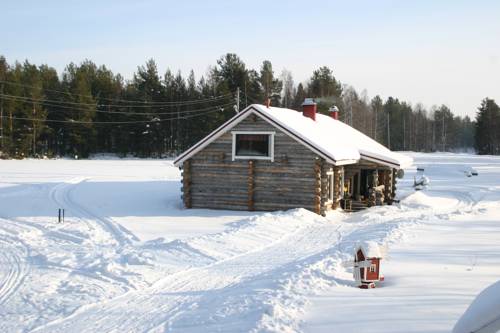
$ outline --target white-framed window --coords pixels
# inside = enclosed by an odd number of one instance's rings
[[[334,173],[333,171],[329,171],[326,173],[327,177],[327,202],[333,202],[335,194],[334,179]]]
[[[374,273],[375,271],[376,273],[376,265],[375,264],[371,264],[370,267],[370,272]]]
[[[275,132],[261,131],[232,131],[232,160],[241,159],[253,159],[274,161],[274,138]]]

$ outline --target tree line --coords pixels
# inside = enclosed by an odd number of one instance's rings
[[[285,70],[276,74],[270,61],[264,61],[258,70],[248,68],[236,54],[229,53],[218,59],[205,75],[197,78],[192,70],[186,77],[180,72],[173,73],[169,68],[161,75],[153,59],[138,67],[131,80],[126,80],[103,65],[99,66],[88,60],[78,64],[71,63],[60,73],[47,65],[37,66],[29,62],[9,64],[4,57],[0,57],[0,156],[15,158],[30,156],[76,156],[85,157],[95,153],[115,153],[123,156],[152,157],[172,156],[186,149],[216,128],[240,110],[253,103],[262,103],[269,98],[272,105],[300,110],[305,97],[315,97],[319,112],[327,114],[330,107],[335,104],[340,110],[340,119],[393,150],[434,151],[449,151],[475,148],[482,153],[484,144],[477,140],[496,140],[493,148],[487,153],[498,153],[500,136],[493,130],[486,139],[480,134],[483,124],[492,125],[491,116],[479,117],[476,123],[468,117],[455,116],[444,104],[427,109],[421,104],[411,105],[392,96],[384,100],[379,96],[369,98],[366,91],[358,92],[352,87],[341,83],[330,68],[323,66],[314,71],[306,83],[295,83],[291,71]],[[480,107],[491,109],[495,101],[485,102]]]

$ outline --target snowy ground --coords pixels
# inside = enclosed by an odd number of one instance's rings
[[[409,169],[400,185],[402,204],[375,208],[356,214],[333,213],[324,218],[301,209],[274,213],[258,213],[181,209],[179,173],[168,160],[48,160],[0,161],[0,332],[126,331],[240,332],[255,331],[355,332],[448,332],[478,292],[500,278],[500,158],[445,154],[412,154],[418,166],[424,166],[431,183],[426,190],[415,192],[410,188],[416,168]],[[360,290],[354,287],[351,270],[344,262],[351,260],[353,246],[360,240],[373,240],[388,247],[389,257],[382,263],[386,281],[380,289]],[[57,224],[57,208],[66,208],[66,222]],[[463,171],[471,166],[479,172],[478,177],[466,177]]]

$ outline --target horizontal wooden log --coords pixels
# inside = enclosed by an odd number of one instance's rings
[[[244,206],[248,208],[247,203],[247,198],[242,199],[220,198],[218,197],[210,198],[202,196],[198,196],[192,195],[192,200],[193,204],[195,202],[199,204],[201,202],[211,203],[215,204],[234,205],[239,205]]]
[[[238,189],[229,187],[225,188],[204,188],[194,187],[196,188],[191,188],[190,194],[195,195],[200,195],[227,196],[233,196],[231,195],[238,196],[238,195],[242,196],[247,194],[247,191],[243,187]]]
[[[191,194],[191,200],[193,201],[197,201],[202,200],[208,202],[223,202],[227,204],[230,203],[234,203],[238,204],[243,203],[248,206],[247,203],[247,199],[248,199],[246,195],[212,195],[214,196],[205,195],[198,193],[194,194]]]
[[[274,197],[272,198],[267,198],[266,200],[262,200],[257,197],[256,197],[254,201],[254,206],[258,205],[270,203],[282,205],[285,207],[296,207],[313,206],[311,203],[311,199],[307,200],[285,200],[285,198]]]
[[[310,198],[313,193],[313,189],[309,188],[299,187],[294,188],[286,187],[277,188],[267,187],[255,187],[253,192],[257,193],[258,197],[266,197],[281,196],[289,198],[300,198],[305,197]],[[190,193],[202,193],[211,194],[222,193],[226,195],[244,195],[246,187],[243,185],[238,188],[232,187],[201,187],[196,185],[191,188]]]
[[[280,166],[275,168],[268,166],[264,167],[260,166],[254,169],[256,174],[273,176],[280,175],[288,176],[289,175],[301,175],[305,177],[314,177],[314,173],[308,168],[298,168],[292,167],[288,168]],[[246,168],[234,167],[223,167],[201,166],[194,166],[190,174],[197,175],[204,173],[211,174],[246,174]]]
[[[293,180],[288,178],[292,175],[283,175],[283,177],[274,176],[269,176],[255,175],[254,179],[256,186],[263,186],[267,184],[270,186],[286,186],[290,184],[301,185],[308,187],[314,183],[314,179],[307,177],[301,177],[293,176]],[[233,183],[237,184],[246,183],[247,178],[243,175],[237,174],[214,174],[204,173],[202,174],[193,174],[191,181],[192,184],[214,184],[218,182],[223,182],[229,185]],[[218,181],[214,181],[214,179],[218,179]]]
[[[285,178],[273,177],[261,177],[259,176],[254,178],[255,186],[259,188],[276,188],[307,189],[311,189],[315,182],[309,178],[297,178],[289,181]],[[241,176],[226,175],[223,181],[216,182],[211,179],[207,179],[207,177],[193,177],[190,183],[195,187],[198,186],[207,188],[214,187],[233,187],[242,186],[242,184],[246,184],[245,178]]]
[[[211,203],[203,202],[199,202],[193,201],[192,204],[192,208],[205,209],[229,210],[247,211],[248,209],[247,205],[232,205],[216,203],[210,202]]]
[[[297,208],[304,208],[309,210],[314,211],[315,207],[314,205],[298,205],[293,203],[289,204],[281,203],[265,202],[256,202],[254,208],[255,206],[255,210],[283,210]]]
[[[194,159],[193,162],[192,167],[196,170],[200,168],[213,168],[219,170],[224,168],[225,169],[245,169],[246,171],[247,165],[243,162],[222,163],[217,161],[211,161],[207,162]]]

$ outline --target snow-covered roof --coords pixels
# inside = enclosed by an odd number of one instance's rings
[[[381,251],[380,252],[380,247],[376,242],[372,241],[365,241],[363,242],[358,244],[357,249],[361,249],[363,252],[366,258],[381,258],[383,257]]]
[[[292,136],[331,163],[337,165],[352,164],[362,159],[369,160],[396,168],[403,168],[412,164],[412,158],[392,151],[357,130],[342,122],[318,113],[315,120],[303,116],[301,112],[284,108],[268,107],[258,104],[253,104],[232,118],[197,144],[182,154],[175,160],[176,166],[189,158],[211,142],[251,114],[254,113]]]

